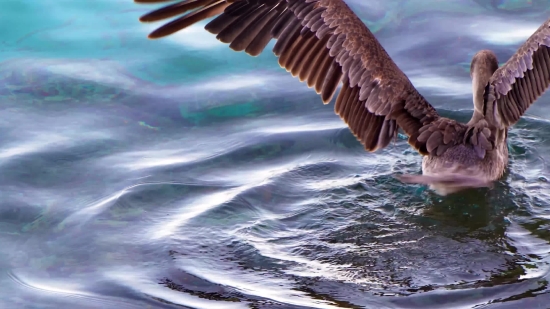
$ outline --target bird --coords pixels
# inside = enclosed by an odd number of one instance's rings
[[[466,123],[440,116],[436,110],[417,90],[403,71],[399,68],[369,29],[343,0],[133,0],[142,4],[171,2],[142,16],[138,20],[146,23],[172,19],[157,28],[148,35],[151,40],[168,36],[206,19],[212,19],[203,27],[235,51],[243,51],[252,56],[259,56],[271,40],[276,40],[272,51],[278,58],[279,65],[319,94],[323,103],[329,104],[339,89],[333,110],[348,126],[352,133],[368,152],[373,152],[384,148],[402,132],[407,136],[409,145],[422,156],[422,174],[400,174],[395,177],[404,183],[425,185],[436,193],[443,196],[471,188],[493,187],[494,182],[502,178],[508,163],[507,131],[546,90],[550,83],[550,19],[545,21],[501,67],[493,50],[481,50],[473,56],[470,67],[470,75],[472,80],[473,112],[471,119]]]

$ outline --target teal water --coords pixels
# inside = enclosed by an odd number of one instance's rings
[[[197,26],[166,40],[150,41],[145,38],[155,25],[140,24],[136,19],[151,8],[125,0],[0,0],[0,266],[0,308],[513,308],[550,308],[550,182],[550,95],[543,96],[510,132],[510,169],[493,190],[482,189],[442,198],[420,186],[402,185],[392,174],[420,172],[420,157],[411,151],[403,138],[381,152],[367,154],[341,121],[313,92],[277,66],[275,57],[268,51],[256,58],[233,52]],[[347,2],[371,29],[415,85],[446,116],[466,120],[471,112],[469,61],[478,49],[492,48],[503,63],[550,14],[550,0],[525,0],[351,0]]]

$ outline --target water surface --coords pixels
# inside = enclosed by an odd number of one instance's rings
[[[420,186],[403,185],[392,177],[397,173],[420,173],[421,158],[408,147],[404,136],[384,150],[367,154],[342,122],[311,90],[279,68],[269,50],[257,58],[233,52],[197,26],[165,40],[149,41],[145,36],[155,26],[139,24],[136,19],[149,9],[127,0],[39,1],[3,0],[0,16],[0,154],[0,282],[0,306],[4,308],[506,308],[549,308],[550,216],[549,168],[550,152],[550,95],[543,96],[510,132],[510,169],[493,190],[481,189],[442,198]],[[550,14],[550,0],[361,1],[349,0],[350,4],[420,91],[445,116],[466,121],[472,111],[469,60],[478,49],[492,48],[503,63]]]

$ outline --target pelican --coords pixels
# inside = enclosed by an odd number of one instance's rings
[[[431,104],[421,95],[391,58],[368,28],[342,0],[134,0],[138,3],[173,2],[140,17],[140,22],[153,22],[175,17],[149,34],[149,38],[154,39],[167,36],[208,18],[215,17],[205,26],[206,30],[216,35],[218,40],[229,45],[234,51],[244,51],[252,56],[258,56],[272,39],[277,39],[272,52],[278,57],[279,65],[317,92],[325,105],[330,102],[341,83],[341,88],[335,101],[335,113],[345,121],[356,138],[371,152],[384,148],[396,137],[400,128],[408,137],[408,142],[422,157],[422,175],[400,175],[396,177],[406,183],[418,183],[427,185],[438,194],[445,195],[469,188],[489,187],[502,176],[508,163],[507,132],[509,127],[517,122],[527,109],[550,85],[550,19],[544,22],[500,69],[496,55],[491,50],[481,50],[474,55],[470,68],[472,83],[474,112],[469,122],[463,123],[440,116]]]

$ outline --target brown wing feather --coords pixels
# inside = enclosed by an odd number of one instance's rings
[[[485,113],[488,119],[495,125],[500,128],[504,128],[516,123],[525,112],[529,106],[535,102],[546,90],[550,84],[550,19],[542,24],[536,31],[503,66],[496,70],[490,80],[485,92]]]
[[[209,17],[220,14],[204,28],[216,35],[221,42],[229,43],[232,49],[258,55],[272,38],[278,39],[273,51],[279,58],[279,64],[321,95],[324,104],[332,100],[339,83],[344,83],[336,100],[335,111],[348,125],[354,134],[367,150],[372,151],[386,147],[396,135],[399,127],[409,136],[409,143],[423,154],[440,154],[448,147],[461,141],[466,129],[453,121],[446,119],[441,123],[434,124],[435,120],[441,119],[435,110],[417,91],[406,76],[396,65],[371,32],[342,0],[183,0],[142,16],[140,20],[146,22],[186,14],[160,27],[149,35],[150,39],[168,35]],[[136,0],[136,2],[164,2],[164,0]],[[418,131],[424,126],[423,136]]]

